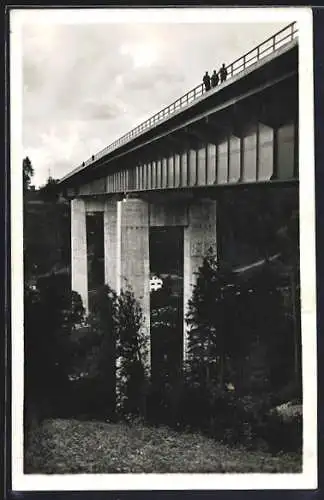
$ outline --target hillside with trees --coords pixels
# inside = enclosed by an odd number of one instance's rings
[[[56,187],[58,181],[49,177],[45,185],[36,190],[32,183],[34,169],[29,158],[27,156],[23,161],[24,212],[24,256],[25,276],[26,280],[34,282],[41,275],[53,272],[60,272],[69,273],[70,259],[70,213],[68,201],[60,200]]]

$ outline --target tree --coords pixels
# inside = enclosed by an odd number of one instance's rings
[[[290,310],[290,316],[293,323],[294,347],[294,375],[295,383],[299,393],[301,392],[301,315],[300,292],[300,268],[299,237],[299,210],[295,209],[291,214],[286,224],[280,228],[277,234],[280,245],[281,255],[282,261],[287,267],[289,278]]]
[[[103,285],[96,293],[93,298],[93,302],[91,306],[91,312],[87,320],[91,334],[93,345],[98,347],[96,354],[93,359],[95,366],[93,371],[97,382],[98,389],[102,395],[102,410],[107,417],[114,418],[116,407],[116,341],[117,329],[116,325],[117,321],[117,296],[115,291],[108,285]]]
[[[146,413],[145,390],[147,375],[146,371],[147,365],[147,339],[142,327],[143,325],[143,315],[142,310],[131,289],[128,287],[123,290],[118,298],[117,331],[117,356],[118,360],[117,377],[117,383],[118,401],[120,409],[125,415],[141,415],[145,417]]]
[[[186,320],[189,326],[188,339],[188,359],[191,375],[194,382],[203,387],[214,385],[223,386],[225,377],[225,360],[232,328],[231,328],[234,306],[234,299],[237,288],[235,275],[231,270],[218,263],[211,250],[205,258],[197,274],[197,281],[193,291]]]
[[[197,279],[189,305],[189,309],[186,320],[190,328],[188,334],[188,363],[191,383],[209,391],[218,386],[222,391],[227,383],[233,383],[237,392],[252,391],[266,391],[269,386],[270,376],[279,366],[282,371],[282,378],[284,378],[283,369],[284,363],[289,364],[287,353],[290,347],[283,344],[289,336],[289,323],[285,318],[280,289],[280,281],[274,264],[266,262],[262,268],[250,274],[238,273],[219,263],[210,252],[204,259],[202,265],[199,269]]]
[[[33,177],[34,173],[34,169],[30,160],[28,156],[27,157],[23,159],[23,191],[25,192],[29,190],[31,182],[31,178]]]
[[[26,284],[24,294],[24,326],[25,372],[25,397],[27,414],[33,404],[41,415],[52,415],[59,412],[62,408],[67,387],[71,356],[70,341],[71,328],[81,320],[83,314],[82,305],[76,294],[71,292],[67,283],[64,284],[65,278],[53,275],[38,281],[36,290]]]
[[[57,186],[59,182],[59,180],[55,179],[50,176],[49,176],[47,180],[47,183],[41,187],[40,186],[39,193],[41,198],[45,201],[52,201],[54,202],[58,200],[59,196],[58,189],[57,191]]]

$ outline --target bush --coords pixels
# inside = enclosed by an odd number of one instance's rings
[[[264,426],[260,433],[262,438],[268,443],[271,452],[287,451],[292,452],[301,451],[302,447],[303,426],[302,415],[297,415],[293,418],[288,420],[284,419],[274,411],[275,412],[269,412],[266,417],[266,421]]]
[[[117,377],[116,382],[118,411],[123,417],[145,416],[146,412],[147,366],[147,336],[143,326],[143,315],[142,310],[130,287],[122,290],[117,300],[117,305],[115,321],[116,334],[117,364]]]
[[[73,328],[83,320],[84,312],[80,296],[71,290],[66,276],[53,274],[39,280],[35,289],[25,285],[24,302],[24,337],[25,359],[25,427],[27,432],[33,422],[41,421],[45,417],[65,414],[69,399],[69,380],[68,376],[73,362],[73,350],[71,346],[71,335]]]
[[[159,302],[155,299],[155,308],[151,308],[152,377],[149,391],[148,402],[148,416],[151,421],[157,423],[172,424],[175,419],[174,415],[176,394],[179,392],[179,383],[181,382],[182,342],[183,337],[182,332],[183,325],[182,318],[182,305],[179,301],[179,297],[169,297],[168,300],[165,298]],[[155,297],[159,292],[153,292],[151,296]]]
[[[273,452],[286,451],[300,451],[302,442],[301,414],[294,418],[285,420],[272,410],[274,396],[270,394],[261,394],[257,396],[248,395],[239,397],[234,391],[228,390],[215,386],[208,389],[202,388],[197,384],[192,385],[188,380],[183,382],[181,389],[174,387],[170,393],[169,402],[176,402],[172,415],[173,419],[167,422],[177,428],[199,431],[218,440],[231,445],[243,445],[248,448],[262,448]]]
[[[70,418],[74,418],[92,420],[92,419],[107,420],[114,420],[114,412],[112,412],[110,406],[107,406],[107,391],[109,393],[109,389],[98,376],[94,377],[88,376],[80,379],[69,381],[68,394],[69,396],[65,408],[65,415],[60,415]]]
[[[280,400],[285,392],[293,393],[299,396],[300,392],[295,382],[292,388],[293,346],[293,331],[291,319],[286,314],[281,291],[282,281],[274,264],[267,262],[256,271],[245,274],[235,273],[210,252],[206,256],[197,274],[197,280],[189,305],[189,311],[186,319],[189,326],[188,339],[188,361],[186,365],[184,388],[176,412],[181,425],[197,428],[227,442],[252,446],[268,443],[275,449],[281,446],[285,449],[298,448],[301,434],[299,423],[283,423],[269,412]],[[278,439],[272,430],[277,428],[280,435],[287,433],[286,438]],[[280,390],[284,385],[286,389],[280,395]],[[269,393],[273,387],[277,394]]]
[[[65,277],[53,275],[40,280],[36,291],[26,287],[25,298],[26,400],[42,407],[41,412],[43,416],[63,417],[85,415],[95,418],[108,418],[112,420],[116,418],[116,384],[118,395],[118,409],[121,414],[145,414],[145,394],[147,377],[146,370],[147,340],[142,328],[143,324],[142,311],[132,292],[129,288],[122,290],[119,297],[107,284],[99,289],[93,297],[92,311],[86,319],[80,295],[70,291],[68,282]],[[30,412],[30,404],[27,420],[35,421],[35,411]],[[116,362],[118,360],[118,377],[116,371]]]

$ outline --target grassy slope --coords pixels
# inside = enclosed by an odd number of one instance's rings
[[[301,472],[301,457],[295,454],[273,456],[267,453],[231,448],[199,434],[178,433],[169,429],[94,422],[85,422],[66,420],[48,420],[32,433],[25,459],[25,473],[116,473],[143,472],[147,473],[180,472],[210,472],[214,473],[229,472]]]

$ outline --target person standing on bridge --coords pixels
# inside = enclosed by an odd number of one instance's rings
[[[203,83],[205,87],[205,91],[209,91],[211,88],[211,81],[210,77],[208,73],[208,71],[207,70],[203,78]]]
[[[217,86],[219,82],[219,78],[218,74],[215,69],[211,77],[211,85],[213,88]]]
[[[222,83],[226,80],[227,76],[227,70],[224,63],[223,62],[221,69],[220,67],[220,71],[219,71],[221,83]]]

